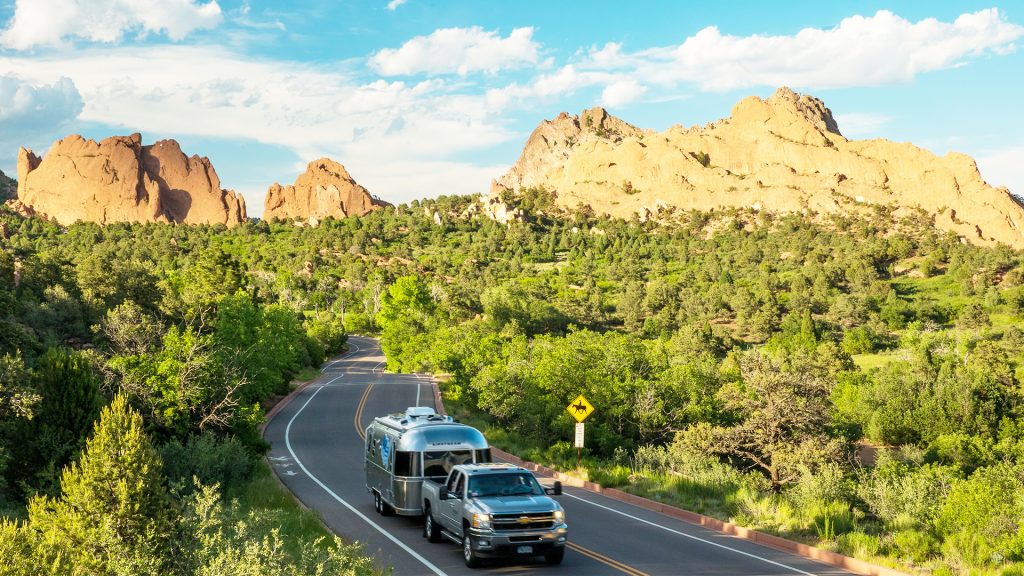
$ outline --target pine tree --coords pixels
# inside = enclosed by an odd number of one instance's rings
[[[20,423],[19,444],[12,450],[19,467],[8,472],[12,482],[53,495],[58,493],[59,472],[77,456],[102,407],[102,398],[99,391],[99,382],[87,359],[79,353],[66,349],[51,349],[39,358],[31,376],[32,387],[40,398],[34,419]]]
[[[175,506],[164,484],[159,456],[145,434],[141,416],[128,406],[124,396],[118,396],[101,414],[93,436],[88,440],[80,460],[63,471],[61,485],[63,494],[58,500],[38,496],[29,503],[30,523],[40,536],[40,551],[53,573],[95,574],[166,574],[164,564],[176,516]]]

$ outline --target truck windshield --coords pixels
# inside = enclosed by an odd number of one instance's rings
[[[447,476],[454,465],[472,463],[473,451],[469,450],[456,450],[454,451],[428,451],[423,453],[423,462],[424,476],[430,477],[437,476]]]
[[[470,477],[468,490],[471,497],[505,496],[522,495],[544,495],[543,489],[531,473],[502,473],[500,474],[486,474]]]

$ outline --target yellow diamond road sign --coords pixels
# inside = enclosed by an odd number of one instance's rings
[[[588,418],[594,411],[594,408],[586,398],[581,394],[567,406],[566,410],[570,413],[577,422],[582,422]]]

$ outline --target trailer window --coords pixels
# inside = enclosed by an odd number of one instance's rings
[[[492,459],[490,449],[484,449],[480,450],[474,450],[474,458],[476,463],[488,463],[492,462]]]
[[[420,464],[418,452],[405,452],[399,451],[395,453],[394,474],[396,476],[415,477],[420,476]]]
[[[455,465],[472,463],[473,452],[469,450],[457,450],[455,451],[436,451],[423,453],[423,460],[424,476],[447,476],[450,471]]]

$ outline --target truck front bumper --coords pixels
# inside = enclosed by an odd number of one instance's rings
[[[480,557],[503,557],[519,555],[527,556],[544,554],[554,548],[566,546],[567,540],[567,525],[562,524],[547,530],[535,530],[516,532],[499,532],[470,529],[469,534],[472,548]]]

